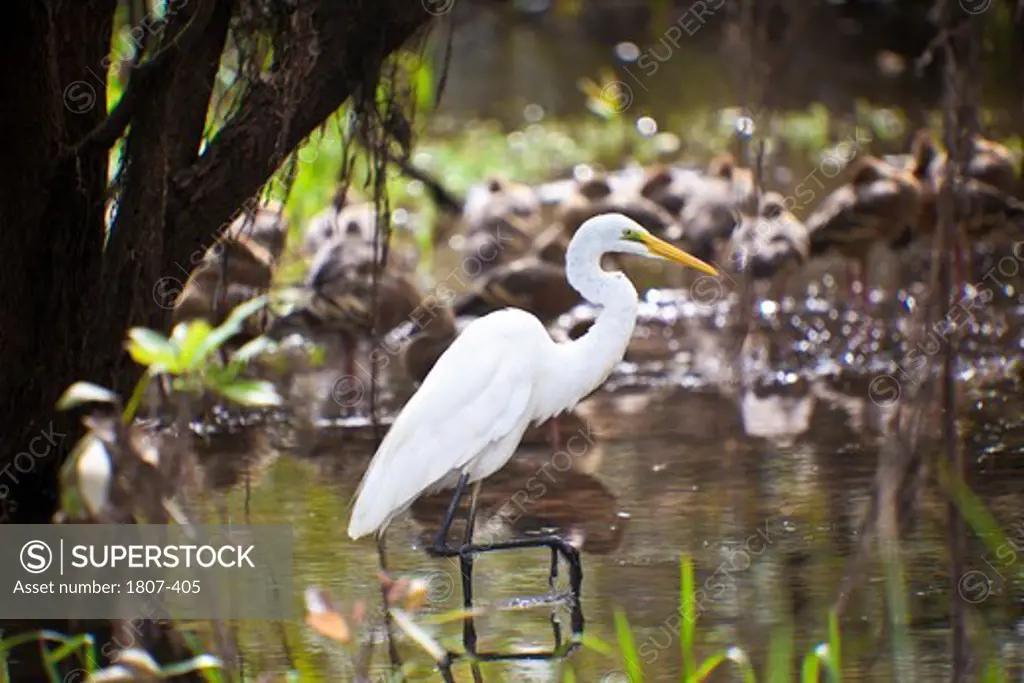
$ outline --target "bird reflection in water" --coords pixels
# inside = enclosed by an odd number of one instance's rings
[[[524,449],[504,468],[492,476],[478,498],[478,524],[489,531],[492,539],[504,535],[558,534],[572,539],[575,545],[586,552],[603,555],[615,552],[621,545],[624,529],[615,496],[592,472],[600,458],[600,443],[581,439],[552,454],[546,449],[536,447]],[[439,520],[451,499],[450,494],[442,493],[421,498],[411,508],[412,516],[423,528],[423,537],[428,544],[440,529]],[[468,501],[463,501],[459,509],[464,515],[468,509]]]

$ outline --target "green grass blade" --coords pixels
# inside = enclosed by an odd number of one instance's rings
[[[70,638],[52,651],[48,652],[47,656],[55,663],[59,663],[71,655],[79,655],[79,659],[86,669],[90,672],[98,668],[98,662],[95,651],[95,642],[93,636],[89,634],[80,634]]]
[[[631,681],[635,683],[641,683],[644,679],[634,635],[625,614],[617,609],[614,615],[616,633],[621,655]]]
[[[122,423],[126,425],[131,424],[135,416],[151,380],[153,375],[148,369],[140,378],[136,385],[122,414]]]
[[[829,649],[828,654],[831,666],[834,683],[841,683],[841,645],[839,621],[838,617],[834,610],[830,610],[829,617]]]
[[[841,673],[836,665],[837,661],[833,657],[831,646],[823,641],[804,657],[801,673],[801,683],[818,683],[820,672],[823,669],[828,672],[828,680],[832,683],[839,682]]]
[[[938,471],[940,484],[954,500],[962,516],[987,546],[993,554],[999,555],[1000,549],[1005,548],[1009,543],[1004,533],[984,504],[963,480],[959,477],[952,477],[947,463],[943,461],[939,464]]]
[[[981,683],[1008,683],[1008,679],[1005,671],[1001,663],[996,660],[990,660],[984,663],[980,677]]]
[[[901,670],[900,677],[910,676],[912,681],[917,676],[913,676],[914,660],[908,627],[909,611],[906,582],[904,576],[904,567],[897,548],[890,544],[881,543],[880,548],[881,561],[883,568],[888,606],[888,617],[892,641],[892,658],[893,666]]]
[[[689,680],[692,675],[695,666],[694,643],[695,626],[698,615],[694,606],[694,571],[692,559],[689,555],[684,553],[681,558],[680,597],[680,602],[682,663],[684,680]]]
[[[745,651],[737,647],[732,647],[727,650],[715,654],[704,661],[692,676],[684,680],[694,683],[706,680],[718,667],[727,662],[733,663],[740,671],[743,683],[756,683],[756,673]]]
[[[606,656],[614,656],[614,648],[609,644],[605,642],[596,636],[584,634],[581,639],[581,643],[584,647],[595,651]]]
[[[793,636],[791,624],[787,623],[785,625],[776,629],[772,635],[767,663],[768,679],[769,683],[790,683],[792,679]]]
[[[801,669],[801,683],[819,683],[820,662],[817,650],[813,650],[804,657]]]

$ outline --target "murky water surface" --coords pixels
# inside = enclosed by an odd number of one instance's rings
[[[678,608],[681,552],[694,557],[700,598],[696,648],[702,656],[737,643],[762,665],[772,632],[791,619],[800,650],[823,638],[824,621],[856,538],[857,522],[872,489],[885,420],[918,373],[895,367],[910,354],[897,320],[842,313],[814,298],[764,306],[750,338],[716,328],[716,318],[736,308],[728,301],[696,303],[683,291],[652,291],[630,352],[606,385],[563,421],[557,450],[540,430],[532,432],[511,463],[483,485],[479,533],[492,539],[555,528],[581,544],[585,571],[583,595],[587,634],[614,643],[613,611],[622,608],[632,623],[651,681],[679,680]],[[282,424],[212,438],[204,454],[209,514],[239,521],[294,524],[296,585],[325,584],[344,603],[377,597],[377,558],[373,542],[347,540],[348,505],[373,449],[372,426],[363,418],[348,418],[349,427],[324,428],[313,439]],[[1020,539],[1022,478],[1017,464],[1024,437],[1016,369],[1022,317],[1013,297],[1002,296],[964,323],[959,385],[976,487],[1011,537]],[[548,562],[545,550],[495,552],[479,560],[474,574],[478,604],[494,607],[478,624],[484,646],[512,650],[547,646],[552,637],[548,609],[504,610],[510,600],[546,593]],[[941,676],[947,664],[948,589],[942,503],[931,495],[907,545],[915,656],[920,676]],[[460,606],[459,568],[447,560],[430,560],[422,550],[440,524],[448,498],[443,494],[418,503],[387,535],[392,568],[429,579],[431,613]],[[1021,594],[1016,551],[997,557],[976,542],[970,553],[974,580],[963,585],[991,633],[991,645],[1014,657]],[[865,656],[885,649],[877,629],[884,616],[881,574],[872,566],[850,616],[847,637],[849,674],[855,679],[887,680],[890,669],[884,655],[870,672],[862,670]],[[585,649],[571,658],[580,680],[616,682],[617,661]],[[302,665],[331,679],[345,678],[346,660],[318,647],[299,626],[288,632],[318,654]],[[491,667],[494,680],[557,680],[558,663],[522,662]],[[280,665],[285,654],[278,638],[264,632],[256,664]],[[452,649],[460,648],[460,628],[450,625],[435,630]],[[939,370],[941,355],[928,356],[921,373]],[[926,439],[931,449],[942,449],[938,428]]]

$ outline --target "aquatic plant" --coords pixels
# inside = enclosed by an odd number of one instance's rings
[[[50,683],[68,683],[72,681],[88,681],[98,683],[108,683],[141,680],[168,680],[188,674],[198,674],[208,683],[221,683],[227,680],[220,660],[208,654],[202,654],[178,663],[160,666],[149,653],[137,648],[126,649],[119,653],[117,661],[107,668],[101,668],[97,654],[95,639],[90,634],[66,635],[48,629],[23,633],[0,640],[0,683],[11,682],[8,665],[11,651],[26,644],[38,643],[43,667]],[[62,674],[59,667],[78,664],[70,673]]]
[[[183,459],[191,455],[187,442],[189,419],[187,398],[210,391],[241,405],[258,407],[279,405],[282,400],[272,383],[242,376],[250,362],[273,351],[277,344],[261,336],[236,349],[225,362],[217,354],[227,342],[239,333],[245,320],[267,303],[264,296],[237,306],[222,325],[215,328],[202,319],[179,323],[168,337],[147,328],[131,328],[126,346],[133,360],[146,368],[123,410],[121,397],[108,389],[88,382],[77,382],[70,386],[57,402],[57,410],[67,410],[86,405],[103,405],[104,413],[85,417],[87,432],[76,445],[61,470],[61,514],[71,519],[94,518],[114,505],[114,516],[154,502],[149,493],[157,490],[164,509],[147,508],[151,522],[160,521],[166,513],[181,524],[186,519],[172,499],[184,476]],[[169,447],[156,444],[146,432],[132,423],[152,379],[168,377],[167,385],[177,410],[178,442]],[[111,489],[117,473],[141,486],[138,493],[129,485],[118,498]]]
[[[695,600],[693,559],[685,554],[681,557],[679,615],[680,619],[679,635],[682,659],[682,682],[693,683],[706,680],[722,666],[733,665],[743,683],[756,683],[759,679],[749,656],[743,648],[735,645],[714,653],[697,664],[694,643],[700,610]],[[827,672],[830,681],[838,683],[842,681],[840,662],[841,643],[838,621],[834,613],[829,616],[828,639],[811,650],[803,657],[799,679],[792,676],[792,634],[785,630],[776,631],[773,635],[767,668],[769,674],[762,680],[781,681],[799,680],[803,683],[818,683],[821,672]],[[639,683],[646,680],[638,647],[627,617],[621,610],[616,610],[614,617],[618,650],[617,655],[623,666],[624,681]],[[603,654],[616,656],[616,649],[594,638],[585,638],[584,645]],[[563,683],[575,680],[575,673],[569,673],[563,677]]]

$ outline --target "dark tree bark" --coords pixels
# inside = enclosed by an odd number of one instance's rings
[[[372,89],[383,61],[432,19],[420,3],[403,0],[297,0],[275,43],[275,69],[250,86],[236,112],[199,154],[215,77],[235,15],[248,0],[192,0],[180,3],[159,36],[154,35],[117,108],[106,117],[106,67],[117,0],[14,0],[6,5],[0,35],[0,86],[5,97],[0,116],[3,157],[0,216],[0,353],[0,520],[15,523],[48,523],[58,507],[58,468],[81,433],[77,418],[53,410],[61,391],[77,379],[97,382],[127,395],[139,374],[122,347],[128,329],[139,324],[164,330],[169,312],[159,289],[161,278],[184,276],[201,252],[247,200],[255,195],[290,152],[363,84]],[[128,130],[118,214],[105,247],[105,217],[109,147]],[[14,680],[27,680],[41,672],[13,661]],[[6,635],[24,625],[0,623]],[[38,648],[25,648],[26,659],[33,659]],[[45,624],[65,631],[70,625]]]

